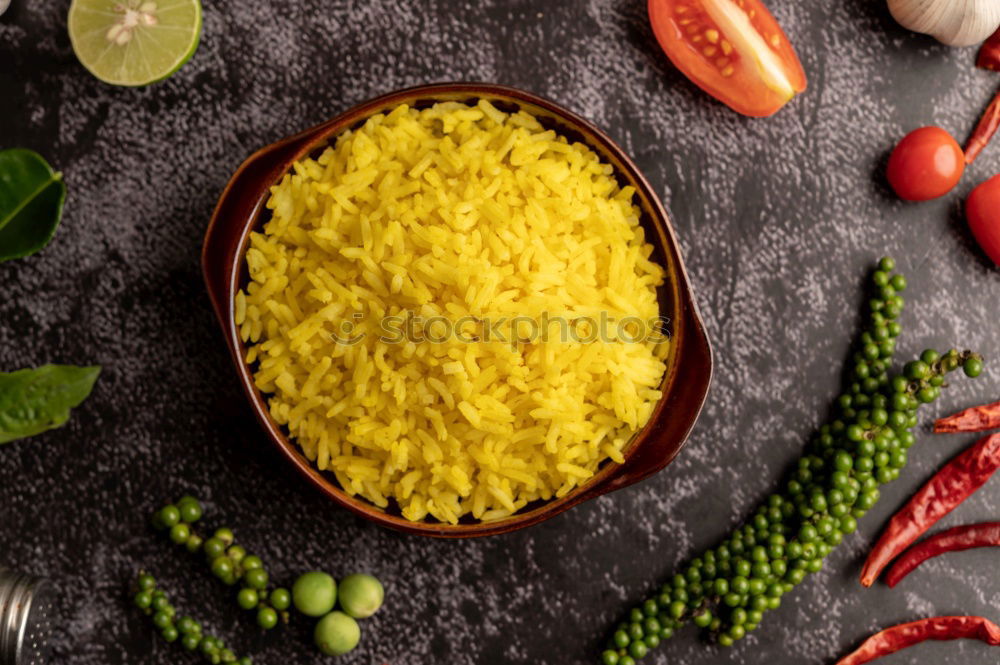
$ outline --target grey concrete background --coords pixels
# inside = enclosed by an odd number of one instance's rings
[[[144,90],[116,89],[94,80],[75,60],[65,30],[66,1],[18,1],[0,20],[0,147],[34,147],[65,173],[69,194],[64,221],[52,245],[36,257],[0,265],[0,369],[9,370],[54,361],[105,366],[95,393],[64,429],[0,448],[0,562],[56,579],[61,589],[55,646],[58,662],[81,665],[198,662],[159,640],[126,600],[127,584],[139,566],[151,568],[176,594],[176,603],[260,663],[320,663],[303,628],[262,638],[198,562],[170,549],[145,524],[150,509],[187,490],[208,499],[210,524],[229,524],[280,580],[317,566],[338,575],[365,569],[385,580],[389,596],[383,612],[363,624],[363,645],[344,663],[561,664],[593,662],[613,622],[686,559],[721,538],[770,489],[827,413],[856,324],[864,271],[879,254],[892,253],[910,278],[901,357],[930,345],[970,347],[1000,357],[997,321],[1000,274],[974,246],[961,218],[961,200],[975,184],[1000,170],[1000,145],[989,148],[951,195],[922,205],[903,204],[889,193],[882,177],[887,151],[905,131],[936,123],[963,139],[1000,82],[1000,76],[973,69],[974,49],[951,49],[895,26],[881,1],[768,2],[795,44],[810,78],[810,90],[770,120],[746,120],[709,99],[670,67],[653,40],[642,0],[322,1],[206,4],[202,47],[172,79]],[[716,376],[705,412],[681,458],[657,477],[524,532],[472,542],[433,541],[386,532],[333,507],[299,480],[268,446],[244,404],[203,289],[198,264],[201,237],[218,194],[237,165],[256,148],[386,91],[423,82],[472,79],[509,83],[549,97],[589,117],[626,147],[668,203],[717,354]],[[968,613],[1000,618],[997,551],[954,554],[927,565],[899,588],[863,590],[856,581],[861,560],[886,519],[938,466],[973,438],[923,434],[905,472],[855,534],[751,636],[728,652],[705,646],[686,631],[646,660],[661,665],[830,663],[878,627],[933,614]],[[886,660],[887,665],[997,662],[984,645],[966,642],[924,646]],[[930,411],[938,414],[1000,396],[1000,370],[993,366],[977,382],[959,380]],[[1000,517],[999,481],[986,488],[945,521],[949,525]]]

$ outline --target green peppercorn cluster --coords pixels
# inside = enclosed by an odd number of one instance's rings
[[[164,591],[157,589],[157,582],[153,576],[141,571],[136,581],[137,590],[133,599],[134,604],[151,618],[153,624],[159,631],[164,640],[171,643],[179,640],[184,649],[201,654],[207,662],[217,665],[221,663],[235,663],[239,665],[251,665],[252,661],[250,657],[246,656],[240,658],[218,638],[203,633],[201,624],[188,615],[175,620],[176,611]]]
[[[836,400],[833,419],[821,427],[781,490],[770,495],[756,510],[750,520],[717,547],[694,559],[655,595],[630,611],[626,621],[617,626],[600,661],[605,665],[632,665],[689,621],[705,631],[709,640],[727,647],[757,628],[766,612],[780,607],[782,596],[823,567],[823,560],[844,537],[857,529],[857,521],[879,501],[879,486],[896,479],[907,462],[907,451],[913,445],[918,406],[937,400],[948,373],[962,366],[967,376],[976,377],[982,370],[982,358],[973,352],[927,350],[905,366],[903,374],[890,378],[889,371],[901,329],[898,319],[905,303],[899,294],[907,287],[905,277],[893,273],[895,265],[891,258],[883,258],[871,277],[875,294],[868,304],[864,331],[847,373],[844,392]]]
[[[231,529],[224,527],[217,529],[210,538],[204,539],[194,531],[194,524],[201,519],[203,512],[201,505],[194,497],[184,496],[175,503],[164,506],[153,515],[154,528],[167,532],[172,542],[183,546],[191,553],[203,552],[212,574],[228,586],[241,586],[235,598],[237,603],[243,610],[256,611],[256,623],[265,630],[273,629],[280,620],[287,624],[289,618],[287,611],[291,603],[291,593],[285,588],[268,589],[269,575],[260,557],[246,552],[245,548],[235,543],[235,538]]]

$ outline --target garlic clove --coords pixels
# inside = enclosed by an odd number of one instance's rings
[[[953,46],[969,46],[983,41],[1000,26],[1000,0],[888,0],[890,12],[900,25],[916,32],[930,34],[943,43]]]

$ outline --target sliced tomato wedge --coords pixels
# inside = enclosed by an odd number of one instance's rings
[[[772,115],[807,86],[806,76],[798,57],[782,29],[760,0],[649,0],[648,10],[654,32],[661,46],[674,65],[702,89],[734,110],[745,115],[758,117]]]

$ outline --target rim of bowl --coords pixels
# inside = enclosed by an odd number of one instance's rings
[[[224,332],[242,387],[256,416],[273,444],[311,484],[340,505],[368,520],[404,532],[444,538],[461,538],[501,534],[534,525],[585,501],[637,482],[667,467],[683,447],[706,399],[713,367],[711,346],[687,274],[668,213],[653,188],[626,152],[602,130],[562,105],[518,88],[489,83],[459,82],[421,85],[390,92],[350,107],[327,121],[263,147],[245,160],[227,183],[207,229],[202,254],[202,265],[209,295]],[[238,290],[250,233],[262,223],[268,189],[299,159],[330,143],[337,135],[376,114],[404,103],[416,104],[477,98],[502,99],[504,104],[529,105],[546,112],[545,120],[565,123],[569,139],[581,141],[606,161],[610,156],[617,180],[634,184],[645,230],[655,229],[656,240],[647,239],[663,261],[674,312],[678,313],[668,364],[661,386],[664,392],[646,425],[633,434],[623,454],[625,463],[604,462],[593,477],[564,496],[540,503],[533,508],[496,521],[463,523],[413,522],[386,512],[366,499],[345,492],[331,476],[318,470],[269,414],[266,397],[255,387],[250,367],[244,360],[246,351],[235,322],[233,297]],[[676,356],[686,336],[697,346],[701,385],[686,415],[687,422],[665,456],[627,474],[629,464],[653,433],[673,392],[684,387],[675,382],[681,359]],[[249,213],[239,224],[239,232],[224,245],[234,251],[223,269],[226,284],[217,284],[213,241],[227,197],[249,197],[254,198]],[[266,183],[251,190],[234,191],[247,168],[265,163]]]

